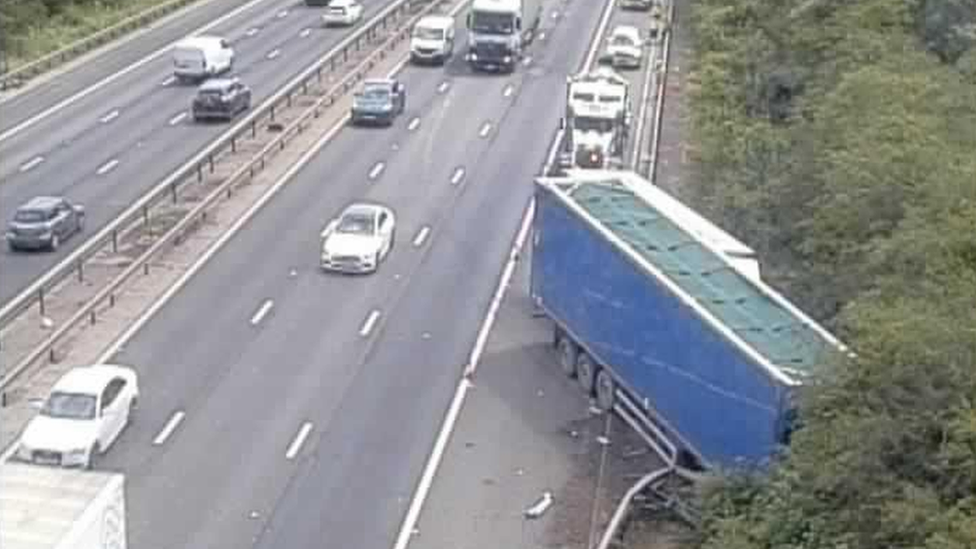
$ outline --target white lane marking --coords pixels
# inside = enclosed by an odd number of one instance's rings
[[[37,156],[20,166],[19,170],[21,173],[26,172],[32,169],[43,162],[46,159],[42,156]]]
[[[514,90],[514,86],[512,84],[509,84],[504,88],[503,92],[503,96],[507,98],[511,96]]]
[[[516,238],[507,264],[493,298],[492,304],[479,332],[464,375],[460,381],[428,459],[421,477],[396,540],[394,549],[406,549],[409,543],[424,504],[454,429],[468,391],[471,386],[470,376],[474,371],[484,349],[485,342],[493,324],[498,306],[510,281],[520,250],[526,239],[534,211],[534,201],[530,201],[523,219],[522,226]]]
[[[76,93],[0,134],[0,143],[45,119],[68,106],[73,104],[154,60],[172,49],[176,43],[185,38],[204,33],[220,25],[242,13],[267,0],[253,0],[210,22],[181,38],[173,41],[165,46],[123,69],[77,93]]]
[[[410,122],[408,126],[408,130],[411,131],[415,130],[419,125],[420,121],[420,117],[414,117]]]
[[[555,10],[551,13],[551,18],[553,19],[557,19],[559,16],[559,12]]]
[[[117,167],[119,163],[119,159],[112,159],[104,164],[95,172],[99,175],[103,175],[113,170]]]
[[[368,174],[368,178],[372,180],[377,178],[381,174],[385,167],[385,163],[382,161],[378,161],[373,167]]]
[[[588,72],[591,68],[595,60],[598,51],[603,42],[603,37],[609,24],[616,2],[615,0],[609,0],[606,5],[597,29],[596,38],[591,44],[590,49],[584,61],[582,72]]]
[[[254,36],[258,33],[260,29],[256,27],[251,27],[253,28],[250,28],[246,31],[245,36],[249,37],[253,37]]]
[[[160,84],[163,87],[169,86],[175,82],[176,78],[173,74],[162,81]]]
[[[267,298],[261,306],[254,314],[250,320],[251,325],[257,326],[269,312],[273,308],[274,304],[273,300]]]
[[[439,93],[443,93],[447,90],[450,85],[449,81],[444,81],[438,86],[437,91]]]
[[[188,112],[184,111],[176,115],[169,120],[169,125],[173,126],[178,124],[182,121],[188,116]]]
[[[153,440],[152,444],[156,446],[162,445],[166,441],[185,418],[185,412],[181,411],[176,411],[162,429]]]
[[[283,18],[287,16],[289,12],[287,11],[289,10],[285,9],[280,11],[277,13],[277,18]]]
[[[369,315],[363,324],[360,330],[359,334],[364,337],[368,336],[374,327],[380,316],[380,311],[374,309]]]
[[[479,132],[479,136],[483,138],[487,136],[490,132],[492,127],[491,122],[485,122],[481,128]]]
[[[423,226],[416,236],[413,241],[413,247],[420,247],[424,242],[429,234],[431,230],[429,226]]]
[[[279,56],[281,52],[279,51],[281,50],[276,48],[267,54],[267,59],[273,59]]]
[[[546,34],[545,32],[540,32],[539,35],[539,40],[545,40]]]
[[[305,28],[299,33],[299,37],[304,38],[309,36],[311,32],[311,28]]]
[[[110,122],[119,116],[120,112],[117,108],[100,118],[100,122],[104,124]]]
[[[523,65],[527,66],[531,63],[532,59],[532,57],[531,56],[527,56],[522,60]]]
[[[452,185],[457,185],[461,181],[465,174],[465,168],[461,167],[457,167],[453,173],[450,181]]]
[[[312,423],[306,421],[301,427],[298,433],[289,446],[286,452],[286,459],[291,460],[297,455],[312,429]]]

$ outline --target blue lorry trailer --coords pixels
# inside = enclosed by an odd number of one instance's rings
[[[600,408],[620,411],[624,400],[643,422],[665,436],[675,452],[672,458],[680,467],[700,469],[762,466],[788,438],[795,413],[794,394],[815,369],[845,349],[834,337],[747,270],[736,266],[719,248],[660,206],[650,182],[631,172],[581,170],[562,177],[545,177],[536,179],[530,290],[535,303],[554,324],[554,345],[564,373],[576,377]]]

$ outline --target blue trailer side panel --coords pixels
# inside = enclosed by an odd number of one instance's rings
[[[537,185],[532,258],[532,292],[552,319],[559,323],[601,364],[608,367],[636,399],[647,399],[651,412],[663,421],[684,444],[703,457],[710,466],[732,466],[764,460],[775,450],[784,428],[782,418],[790,390],[706,324],[703,319],[584,220],[544,188]]]

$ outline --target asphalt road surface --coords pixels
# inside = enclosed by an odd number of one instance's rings
[[[90,94],[67,104],[56,112],[11,134],[17,125],[4,130],[0,143],[0,217],[5,223],[21,203],[36,195],[64,195],[87,206],[86,233],[92,234],[230,126],[223,123],[194,124],[187,113],[197,87],[173,83],[171,55],[165,54],[139,67]],[[253,89],[253,106],[260,103],[354,30],[321,27],[321,9],[298,4],[267,0],[206,32],[230,38],[237,55],[232,73]],[[12,253],[6,249],[0,256],[0,303],[8,300],[81,243],[85,237],[77,234],[55,253]],[[29,101],[32,92],[2,104],[4,124],[13,124],[6,113],[44,112],[45,101]],[[364,0],[364,22],[388,4],[388,0]],[[36,92],[44,99],[44,89],[69,87],[75,89],[76,83],[67,77],[50,81]],[[76,84],[83,87],[84,77]]]
[[[114,358],[139,369],[143,391],[138,418],[98,467],[127,473],[132,546],[200,548],[241,547],[381,547],[391,545],[494,288],[531,191],[531,181],[543,162],[562,111],[565,76],[577,69],[603,6],[599,2],[549,2],[542,40],[533,47],[531,63],[512,76],[472,76],[458,57],[446,68],[408,68],[402,75],[408,91],[408,110],[391,129],[345,129]],[[398,212],[397,246],[375,276],[328,276],[318,270],[318,233],[348,202],[363,199],[385,202]],[[414,245],[426,227],[426,239]]]

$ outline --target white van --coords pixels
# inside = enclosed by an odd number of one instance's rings
[[[230,71],[233,66],[235,53],[225,38],[210,36],[199,36],[185,39],[175,45],[173,55],[175,76],[180,80],[197,81],[219,74]]]
[[[411,58],[414,63],[429,62],[444,63],[453,54],[455,35],[454,18],[447,16],[425,16],[417,23],[412,30],[410,46]]]

